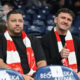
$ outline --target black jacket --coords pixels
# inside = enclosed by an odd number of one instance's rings
[[[50,33],[46,35],[41,39],[41,43],[45,53],[46,58],[48,65],[52,65],[50,64],[57,65],[62,65],[61,61],[62,59],[58,50],[58,47],[56,38],[53,28],[51,32],[48,32]],[[79,38],[78,38],[74,36],[73,35],[73,40],[76,54],[77,62],[78,66],[78,70],[80,70],[79,67],[80,69],[80,42]]]

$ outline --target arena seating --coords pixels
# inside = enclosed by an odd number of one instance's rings
[[[0,80],[24,80],[23,76],[21,74],[14,70],[8,69],[1,69],[0,67]]]
[[[53,65],[55,66],[51,65],[53,66],[48,66],[39,68],[35,74],[35,80],[79,80],[78,76],[77,75],[71,68],[64,66],[59,66]]]

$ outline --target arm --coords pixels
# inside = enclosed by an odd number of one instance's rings
[[[22,74],[22,76],[23,76],[25,80],[34,80],[31,76],[33,75]]]
[[[39,61],[37,63],[37,67],[39,68],[47,65],[46,61],[44,60]]]
[[[80,80],[80,72],[78,72],[77,75],[79,78]]]
[[[3,59],[0,58],[0,68],[9,69],[11,69],[11,67],[10,67],[6,64],[4,63]]]
[[[0,58],[0,68],[9,69],[11,69],[11,67],[10,67],[5,63],[4,63],[3,59]],[[25,80],[34,80],[31,76],[33,75],[29,75],[25,74],[27,75],[23,74],[21,75],[23,76]]]
[[[32,43],[31,44],[34,52],[36,63],[37,67],[39,68],[47,65],[46,60],[44,53],[44,52],[40,43],[39,39],[38,39],[34,37],[30,37],[30,39]]]

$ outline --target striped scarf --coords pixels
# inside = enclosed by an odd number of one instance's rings
[[[8,65],[13,69],[21,73],[22,75],[23,73],[23,69],[22,69],[20,57],[18,52],[13,41],[8,32],[7,30],[4,34],[5,37],[7,41],[7,54],[6,61],[7,65]],[[28,37],[24,31],[22,31],[22,36],[23,42],[26,47],[27,55],[28,62],[30,70],[28,74],[33,74],[36,70],[37,69],[34,55],[33,51],[31,47],[31,43]]]
[[[65,66],[67,66],[71,68],[72,68],[76,73],[78,69],[77,68],[77,64],[75,52],[74,45],[73,41],[72,36],[69,30],[68,29],[66,36],[65,37],[65,41],[67,48],[67,50],[68,48],[70,52],[67,60],[67,58],[62,59],[62,64]],[[57,41],[59,53],[60,53],[63,48],[63,46],[59,35],[57,31],[56,32],[56,28],[55,26],[54,30]]]

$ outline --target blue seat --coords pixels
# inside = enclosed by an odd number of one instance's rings
[[[30,14],[24,14],[23,17],[24,20],[29,20],[30,21],[32,17],[31,16]]]
[[[35,36],[40,36],[44,34],[45,32],[45,26],[42,26],[32,25],[28,27],[27,25],[27,31],[26,32]]]
[[[14,70],[8,69],[1,69],[0,67],[0,80],[24,80],[23,76],[18,72]]]
[[[49,26],[55,26],[54,19],[55,16],[51,14],[48,16],[47,15],[46,25]]]
[[[38,7],[34,6],[28,6],[30,7],[26,7],[26,13],[30,14],[34,15],[32,14],[37,14],[39,9]]]
[[[32,25],[43,26],[45,26],[45,22],[42,20],[33,20],[32,23]]]
[[[53,66],[48,66],[40,68],[36,71],[35,75],[34,79],[35,77],[35,80],[79,80],[78,76],[77,75],[71,68],[63,66],[59,66],[55,65],[56,66],[51,65]]]
[[[77,27],[80,27],[80,15],[76,16],[75,21],[74,19],[73,25]]]
[[[71,29],[71,33],[74,35],[79,37],[79,31],[80,33],[79,28],[80,27],[77,27],[73,25],[72,25]]]
[[[53,19],[54,20],[55,15],[49,14],[47,17],[47,19]]]
[[[46,5],[45,6],[41,6],[41,10],[43,10],[50,11],[51,9],[51,7]]]
[[[19,3],[18,8],[23,10],[24,8],[25,10],[25,6],[20,4]]]
[[[43,10],[39,10],[38,14],[48,15],[49,13],[49,11],[45,9],[41,9]]]
[[[55,26],[54,20],[53,19],[49,19],[46,21],[46,25],[49,26]]]
[[[46,20],[46,16],[42,14],[37,14],[39,15],[34,14],[36,15],[33,15],[33,20]]]
[[[46,26],[46,30],[45,33],[47,34],[52,30],[54,26]]]

